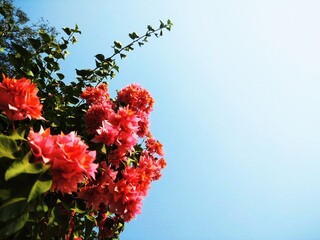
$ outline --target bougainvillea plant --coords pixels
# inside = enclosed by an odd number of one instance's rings
[[[152,36],[161,36],[164,30],[170,30],[173,24],[168,20],[155,29],[149,25],[145,34],[141,36],[134,32],[129,34],[131,42],[124,46],[118,41],[114,41],[113,52],[109,58],[100,53],[95,56],[96,68],[76,70],[77,77],[75,81],[64,81],[64,76],[60,71],[59,60],[64,59],[67,54],[68,44],[77,42],[75,35],[81,33],[77,26],[73,28],[63,28],[65,36],[58,40],[56,35],[40,28],[34,36],[24,40],[27,44],[22,44],[12,38],[8,49],[8,42],[0,41],[1,52],[7,54],[8,63],[2,65],[0,80],[0,239],[117,239],[124,228],[124,223],[134,219],[141,211],[142,201],[148,192],[151,182],[161,177],[161,170],[166,166],[162,144],[154,138],[149,129],[149,116],[153,108],[154,100],[148,91],[136,83],[131,84],[118,91],[115,98],[111,98],[108,89],[108,81],[114,77],[119,68],[114,60],[118,57],[125,58],[127,52],[133,50],[136,45],[142,46]],[[8,2],[2,1],[0,6],[1,22],[0,36],[8,36],[17,26],[10,20],[12,8]]]

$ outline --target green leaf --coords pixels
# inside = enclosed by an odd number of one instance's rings
[[[34,184],[29,194],[28,199],[27,201],[29,202],[34,199],[41,195],[42,194],[46,192],[51,188],[52,184],[52,179],[38,179]]]
[[[39,34],[44,42],[46,43],[50,43],[51,41],[51,37],[45,30],[41,30],[40,29]]]
[[[22,229],[28,220],[29,216],[29,213],[25,213],[25,214],[12,220],[12,221],[6,223],[0,227],[0,239],[5,239],[11,235],[12,234]]]
[[[37,174],[43,172],[45,172],[49,167],[50,166],[46,166],[42,163],[30,163],[29,160],[31,156],[31,152],[28,152],[24,157],[22,160],[15,160],[10,166],[7,170],[5,174],[5,180],[7,181],[12,178],[16,176],[24,173],[29,174]]]
[[[0,189],[0,201],[4,201],[9,199],[10,197],[10,190],[12,189]]]
[[[30,38],[28,39],[31,44],[32,45],[34,49],[38,50],[41,46],[41,41],[38,39]]]
[[[105,56],[102,54],[98,54],[94,56],[98,59],[98,60],[102,62],[103,61],[105,60]]]
[[[28,57],[32,56],[31,55],[31,54],[27,49],[20,45],[15,43],[12,43],[12,44],[14,48],[17,52],[18,53],[23,56]]]
[[[84,69],[80,70],[76,69],[76,74],[83,77],[90,76],[93,72],[93,70],[91,69]]]
[[[56,73],[56,74],[60,80],[63,80],[65,78],[64,74],[60,73]]]
[[[150,25],[147,26],[148,31],[155,31],[153,27]]]
[[[114,46],[117,48],[121,49],[122,47],[122,46],[121,42],[117,41],[114,41]]]
[[[72,44],[74,44],[79,41],[77,39],[75,36],[72,36],[71,40]]]
[[[18,128],[14,131],[13,132],[10,137],[14,140],[19,140],[26,141],[25,137],[24,139],[26,129],[24,128],[26,127],[20,127]]]
[[[22,70],[27,77],[29,77],[33,78],[34,76],[33,72],[29,69],[24,67],[19,68]]]
[[[62,28],[62,29],[67,35],[71,35],[72,32],[70,28],[66,27]]]
[[[89,239],[89,238],[94,227],[95,226],[94,221],[92,221],[87,218],[85,218],[85,239]]]
[[[131,32],[133,33],[129,33],[129,37],[133,40],[139,38],[138,34],[135,32]]]
[[[160,24],[159,28],[164,28],[165,26],[164,22],[160,20]]]
[[[14,198],[12,199],[11,199],[5,203],[0,207],[0,221],[5,222],[18,216],[22,214],[25,210],[27,205],[26,198]]]
[[[8,136],[2,135],[0,135],[0,158],[4,157],[12,159],[15,159],[15,156],[13,155],[18,149],[17,145],[13,138]]]

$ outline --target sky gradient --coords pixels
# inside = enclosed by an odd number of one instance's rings
[[[113,40],[119,40],[123,43],[129,43],[128,33],[134,31],[143,34],[148,24],[158,26],[158,20],[170,18],[174,24],[171,32],[158,39],[154,38],[145,46],[129,53],[127,59],[118,61],[120,72],[110,83],[111,93],[135,81],[148,89],[156,100],[155,109],[151,116],[151,128],[153,133],[164,145],[168,165],[161,180],[152,184],[152,188],[144,202],[143,213],[127,225],[120,240],[235,240],[303,240],[320,239],[320,146],[320,94],[320,2],[315,0],[249,0],[149,1],[145,0],[129,1],[110,1],[14,0],[30,17],[34,23],[42,16],[58,29],[78,24],[82,32],[78,43],[70,48],[70,54],[65,62],[61,62],[62,72],[66,73],[67,79],[73,80],[75,75],[74,69],[94,66],[94,54],[101,53],[111,56]]]

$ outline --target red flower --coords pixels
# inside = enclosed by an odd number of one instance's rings
[[[103,121],[101,127],[95,132],[97,132],[96,136],[92,140],[92,142],[99,143],[101,142],[108,146],[114,144],[118,147],[113,154],[117,156],[121,159],[125,156],[127,152],[131,152],[138,141],[138,137],[137,133],[139,129],[139,124],[138,126],[139,119],[131,109],[127,108],[120,108],[116,114],[111,114],[108,119]]]
[[[102,203],[109,207],[109,210],[113,213],[118,214],[123,220],[127,222],[133,219],[137,214],[141,213],[142,201],[147,194],[152,181],[157,180],[161,177],[161,170],[166,166],[164,159],[156,160],[146,152],[143,152],[139,160],[138,166],[136,167],[127,166],[121,173],[121,178],[117,179],[117,171],[114,170],[107,166],[105,162],[100,164],[100,169],[103,169],[99,178],[94,182],[90,183],[80,190],[79,197],[86,200],[88,209],[92,207],[96,210],[100,210],[101,205]]]
[[[105,102],[91,105],[89,109],[87,111],[85,115],[85,122],[86,132],[89,134],[95,134],[97,129],[102,126],[102,121],[108,119],[108,118],[111,114],[115,114],[113,109],[114,105],[111,101],[106,100]]]
[[[163,147],[162,149],[163,145],[160,142],[152,137],[149,137],[146,141],[146,147],[149,153],[151,154],[155,153],[159,155],[159,156],[163,156],[164,154]]]
[[[42,106],[39,99],[37,95],[38,91],[36,88],[36,84],[31,83],[31,80],[25,78],[17,79],[12,79],[8,78],[3,75],[3,80],[0,84],[0,110],[3,110],[9,119],[14,120],[22,120],[26,118],[33,119],[43,119],[41,112],[42,110]]]
[[[35,133],[32,129],[29,134],[28,141],[32,152],[36,158],[37,161],[42,161],[45,163],[51,164],[51,169],[53,181],[52,189],[60,191],[63,193],[77,192],[77,184],[84,181],[84,174],[88,177],[94,178],[97,166],[98,165],[93,163],[96,156],[96,151],[87,151],[87,145],[77,136],[75,132],[72,132],[66,135],[62,134],[58,135],[50,135],[50,129],[45,130],[41,129],[39,133]]]
[[[87,87],[80,96],[82,98],[86,100],[88,104],[93,104],[102,103],[106,101],[109,97],[108,89],[106,84],[100,84],[99,86],[95,87]]]
[[[126,87],[120,90],[118,93],[117,101],[120,103],[123,103],[131,109],[135,111],[143,111],[147,113],[151,113],[154,104],[154,100],[148,91],[137,84],[131,84]]]

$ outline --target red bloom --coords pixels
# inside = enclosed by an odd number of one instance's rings
[[[154,153],[158,154],[159,156],[163,156],[164,154],[163,147],[162,149],[163,145],[160,142],[152,137],[149,137],[146,141],[146,147],[149,153],[153,154]]]
[[[147,136],[150,134],[149,127],[150,127],[149,116],[147,113],[142,111],[137,111],[139,112],[136,112],[137,115],[140,119],[139,123],[138,121],[139,128],[138,133],[137,131],[138,136],[142,138],[142,137]]]
[[[100,128],[102,125],[102,121],[108,119],[108,117],[112,114],[114,114],[114,109],[113,111],[114,104],[110,101],[105,100],[107,101],[104,102],[99,104],[94,104],[90,106],[85,115],[85,124],[86,130],[88,134],[96,134],[96,130]]]
[[[109,97],[108,89],[106,84],[100,84],[99,86],[95,87],[87,87],[80,96],[82,98],[86,100],[88,104],[93,104],[102,103],[106,101]]]
[[[12,79],[8,78],[3,75],[3,80],[0,84],[0,110],[3,110],[9,119],[14,120],[22,120],[26,118],[33,119],[43,119],[41,112],[42,110],[42,106],[39,99],[37,95],[38,91],[36,88],[36,84],[31,83],[31,80],[25,78],[17,79]]]
[[[159,180],[161,176],[161,171],[164,167],[165,169],[166,164],[165,160],[162,158],[159,160],[158,160],[153,157],[149,155],[145,152],[144,151],[140,158],[139,163],[139,167],[141,170],[141,175],[142,175],[146,178],[148,178],[150,182],[155,180]]]
[[[143,152],[139,160],[139,164],[136,168],[128,166],[121,172],[121,178],[117,179],[117,174],[118,172],[106,166],[105,162],[100,164],[100,169],[103,169],[100,176],[96,181],[86,186],[80,191],[79,196],[85,200],[86,200],[88,209],[92,207],[99,211],[102,203],[109,207],[109,210],[113,213],[117,214],[127,222],[134,218],[137,214],[141,213],[142,201],[147,194],[152,181],[157,180],[161,177],[161,170],[166,166],[164,159],[156,160],[146,152]]]
[[[137,133],[139,129],[138,123],[140,118],[136,117],[134,112],[128,108],[120,108],[116,114],[111,114],[108,119],[103,121],[101,127],[97,131],[97,135],[91,140],[96,143],[102,142],[108,146],[115,144],[117,147],[116,151],[116,155],[120,157],[125,155],[128,152],[132,151],[138,140],[138,136]]]
[[[148,91],[137,84],[131,84],[126,87],[120,90],[117,95],[117,100],[119,103],[123,103],[131,109],[135,111],[143,111],[147,113],[151,113],[154,104],[154,100]]]
[[[97,166],[98,165],[93,163],[96,156],[96,151],[87,151],[87,145],[77,136],[75,132],[72,132],[66,135],[62,134],[58,135],[50,135],[50,129],[45,130],[41,129],[39,133],[35,133],[32,129],[29,134],[28,140],[31,150],[38,161],[51,164],[51,169],[53,181],[52,189],[60,191],[63,193],[69,193],[77,191],[77,184],[84,181],[84,174],[94,179]]]

